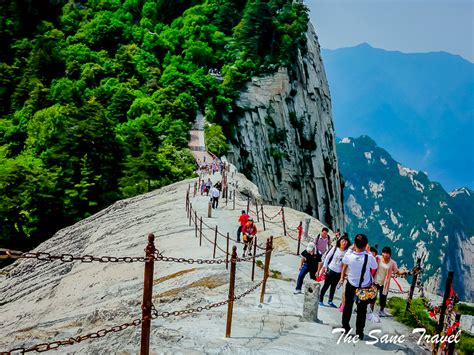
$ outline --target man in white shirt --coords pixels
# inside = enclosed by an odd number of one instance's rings
[[[367,237],[363,234],[359,234],[355,237],[354,246],[354,251],[346,253],[342,260],[343,267],[341,275],[341,281],[344,280],[345,271],[347,270],[347,282],[345,290],[345,301],[342,319],[342,326],[348,333],[351,329],[349,324],[353,308],[355,292],[358,287],[364,288],[370,286],[372,282],[371,270],[377,269],[377,264],[376,260],[371,253],[367,251],[368,241]],[[361,341],[363,339],[367,311],[368,301],[359,300],[357,304],[356,333]]]
[[[218,201],[220,196],[220,192],[218,188],[215,185],[213,188],[212,186],[211,192],[212,204],[212,208],[215,209],[218,207]]]

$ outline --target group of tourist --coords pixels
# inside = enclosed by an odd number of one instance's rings
[[[206,162],[204,161],[199,163],[199,172],[205,174],[212,175],[217,172],[222,173],[226,166],[224,162],[220,162],[216,160],[215,160],[211,162]]]
[[[355,235],[353,246],[347,234],[340,236],[340,232],[336,232],[336,244],[332,248],[328,228],[324,228],[320,232],[301,254],[300,270],[294,294],[301,294],[304,277],[309,273],[312,280],[325,281],[320,291],[319,301],[321,306],[326,305],[322,302],[329,289],[328,306],[338,308],[342,313],[342,326],[348,334],[350,330],[349,324],[355,301],[357,305],[356,334],[363,340],[368,305],[373,312],[378,293],[380,301],[380,309],[377,315],[381,317],[387,316],[385,309],[390,282],[393,275],[401,275],[407,273],[398,269],[397,264],[391,257],[392,252],[389,246],[384,247],[380,257],[376,248],[369,246],[367,236],[360,234]],[[336,289],[341,287],[345,282],[345,289],[342,295],[342,301],[339,307],[333,302]]]

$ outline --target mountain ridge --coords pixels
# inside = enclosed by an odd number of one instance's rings
[[[473,298],[471,271],[474,266],[469,255],[474,249],[474,236],[470,213],[474,208],[474,200],[468,189],[459,189],[454,197],[444,190],[441,184],[431,181],[425,173],[405,167],[394,159],[369,136],[363,136],[356,138],[349,137],[341,139],[337,145],[339,162],[345,185],[344,191],[346,218],[350,235],[365,232],[381,246],[392,246],[395,259],[403,265],[410,267],[419,256],[423,259],[424,267],[423,278],[433,292],[440,292],[448,270],[456,271],[454,284],[459,295],[469,300]]]
[[[474,151],[473,134],[474,130],[472,98],[471,94],[474,90],[474,65],[461,57],[447,53],[403,53],[374,48],[366,44],[355,47],[350,47],[334,50],[321,50],[331,91],[334,123],[337,136],[358,136],[367,134],[389,150],[394,157],[403,164],[422,171],[429,171],[431,180],[440,181],[448,191],[461,186],[474,187],[474,156],[466,153]]]

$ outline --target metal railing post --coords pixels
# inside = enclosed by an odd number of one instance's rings
[[[145,250],[145,255],[146,259],[144,273],[144,287],[143,292],[142,313],[141,336],[141,342],[140,355],[149,355],[150,332],[151,320],[152,296],[153,281],[154,263],[154,254],[156,250],[154,244],[154,235],[149,233],[148,238],[148,244]]]
[[[227,338],[231,336],[231,328],[232,324],[234,293],[235,282],[236,264],[237,254],[236,250],[236,246],[233,246],[231,261],[230,280],[229,284],[228,303],[227,318],[226,329],[226,333],[225,337]]]

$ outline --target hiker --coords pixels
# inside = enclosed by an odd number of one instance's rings
[[[354,242],[355,250],[351,252],[346,253],[342,260],[343,267],[341,275],[344,275],[347,268],[347,282],[345,290],[345,301],[342,318],[342,326],[348,334],[351,329],[349,324],[352,313],[356,290],[358,290],[358,294],[356,326],[356,334],[359,338],[359,340],[363,340],[364,336],[364,330],[366,319],[368,301],[375,297],[372,287],[373,282],[370,270],[377,269],[377,263],[374,257],[367,251],[368,241],[367,237],[363,234],[357,234]],[[341,276],[340,284],[344,281],[344,276]]]
[[[378,265],[375,276],[374,282],[377,287],[379,293],[380,301],[380,305],[379,316],[382,317],[389,315],[384,310],[386,305],[387,297],[389,290],[390,282],[393,274],[400,275],[406,274],[406,271],[400,271],[397,266],[397,264],[391,257],[392,252],[390,247],[386,246],[382,250],[382,255],[377,257],[377,261]],[[372,310],[373,312],[374,305],[371,305]]]
[[[333,302],[334,292],[335,294],[336,287],[341,277],[342,265],[342,260],[347,251],[350,246],[350,240],[346,237],[341,237],[337,242],[335,247],[332,248],[327,254],[324,260],[323,266],[319,275],[326,274],[325,282],[320,292],[320,305],[324,306],[323,300],[326,292],[330,287],[328,305],[334,308],[338,308]]]
[[[206,193],[206,183],[204,179],[203,179],[201,183],[201,188],[200,186],[201,194],[202,196],[205,191]]]
[[[206,182],[206,196],[209,196],[209,194],[212,184],[212,182],[210,178],[208,178],[208,180]]]
[[[218,205],[218,201],[220,196],[220,192],[218,188],[214,185],[211,190],[211,194],[212,206],[213,209],[217,209]]]
[[[316,248],[314,242],[309,242],[305,250],[301,254],[302,257],[299,269],[299,273],[297,281],[296,290],[295,288],[294,294],[302,294],[302,287],[304,278],[308,272],[310,275],[310,279],[315,280],[318,262],[319,259],[316,252]]]
[[[317,274],[319,274],[322,267],[322,257],[326,252],[329,248],[330,244],[330,238],[328,234],[329,230],[328,228],[324,227],[319,235],[314,238],[313,242],[316,248],[316,252],[315,252],[318,256],[319,258],[317,266]]]
[[[246,225],[248,220],[250,217],[246,212],[245,210],[242,210],[239,219],[238,218],[239,226],[237,232],[237,243],[239,243],[241,242],[240,237],[242,230]]]
[[[246,254],[246,250],[249,249],[249,251],[248,255],[251,256],[252,254],[252,250],[251,250],[254,237],[256,235],[257,231],[256,225],[254,223],[253,218],[249,218],[246,224],[242,229],[244,245],[243,252],[243,256],[244,258]]]

